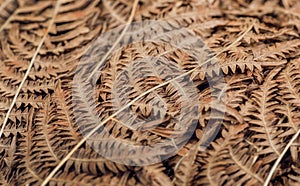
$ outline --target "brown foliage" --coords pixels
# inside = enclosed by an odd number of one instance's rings
[[[296,0],[134,0],[0,0],[0,127],[0,185],[110,185],[267,185],[300,185],[300,16],[300,2]],[[185,132],[192,132],[191,137],[174,156],[153,165],[133,166],[112,161],[121,158],[133,158],[136,165],[145,161],[138,154],[145,153],[145,149],[133,152],[123,147],[122,143],[133,143],[137,145],[154,145],[159,142],[172,141],[172,136],[178,134],[178,128],[185,128]],[[156,36],[154,31],[171,31],[178,28],[187,28],[189,32],[182,31],[176,37],[166,34],[160,37],[158,41],[134,42],[123,47],[120,43]],[[201,38],[203,43],[187,50],[171,47],[175,43],[191,42],[190,37]],[[98,51],[94,46],[103,46],[96,40],[113,30],[117,31],[116,35],[111,34],[105,50]],[[125,24],[148,20],[161,20],[140,30]],[[167,152],[171,142],[154,154],[147,152],[149,159],[159,161]],[[95,151],[88,141],[93,141],[93,145],[107,149],[112,159],[107,159]],[[106,139],[97,140],[102,133],[99,129],[104,126],[116,140],[112,142]],[[90,72],[98,71],[100,75],[94,80],[95,88],[83,80],[94,76]],[[188,113],[180,122],[180,112]],[[153,122],[146,119],[149,115],[155,115]],[[121,154],[114,152],[115,147],[123,150]],[[82,74],[83,79],[76,79],[76,74]],[[204,56],[200,61],[194,56]],[[84,134],[91,134],[87,140]],[[222,79],[227,85],[222,87]],[[135,113],[132,117],[127,111]],[[134,32],[145,34],[140,36]]]

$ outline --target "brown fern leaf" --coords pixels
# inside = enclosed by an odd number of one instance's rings
[[[290,137],[298,131],[300,126],[299,127],[300,118],[299,111],[298,107],[296,107],[290,104],[286,104],[282,103],[282,105],[277,108],[279,109],[274,112],[281,114],[282,120],[282,122],[279,122],[277,126],[285,128],[285,132],[280,135],[280,137]]]
[[[196,156],[197,158],[198,149],[200,145],[199,141],[198,143],[192,145],[191,149],[180,159],[178,161],[175,167],[174,174],[175,174],[175,178],[173,180],[174,185],[186,186],[190,185],[194,185],[193,183],[195,175],[196,175],[197,171]]]
[[[290,179],[288,180],[288,184],[293,185],[298,185],[300,182],[299,175],[300,177],[300,168],[299,161],[298,161],[299,159],[293,161],[292,162],[291,166],[291,170],[288,175],[288,176]],[[297,158],[299,158],[299,141],[293,148],[292,146],[293,152],[293,154],[296,155]]]
[[[74,112],[73,114],[72,105],[72,101],[71,94],[68,90],[63,90],[60,82],[58,82],[52,97],[51,102],[55,103],[56,109],[56,117],[58,119],[50,124],[57,130],[58,130],[57,134],[54,138],[60,139],[64,141],[64,146],[68,149],[75,145],[80,139],[80,135],[78,126],[75,125]]]
[[[76,173],[84,173],[91,174],[97,176],[104,174],[112,173],[116,174],[130,170],[130,168],[122,164],[120,164],[110,161],[107,159],[103,157],[93,149],[90,147],[86,147],[78,150],[78,153],[71,157],[64,168],[66,172],[70,171],[71,167],[74,167]]]
[[[111,131],[111,135],[115,138],[129,142],[133,140],[137,144],[147,143],[147,145],[153,145],[161,141],[165,141],[161,152],[156,151],[162,155],[166,153],[163,149],[170,145],[169,141],[172,135],[176,135],[180,131],[182,127],[187,129],[194,125],[196,118],[193,116],[184,118],[185,128],[179,123],[174,122],[180,115],[177,110],[179,109],[184,112],[193,114],[193,105],[186,106],[182,106],[181,101],[191,99],[196,93],[191,84],[183,79],[180,79],[145,96],[134,104],[129,108],[122,112],[111,122],[107,123],[105,127],[107,131]],[[169,63],[165,57],[155,57],[157,50],[164,50],[164,46],[160,46],[155,43],[139,43],[126,48],[122,53],[118,52],[112,57],[110,62],[104,66],[100,80],[101,84],[99,93],[103,101],[98,108],[94,106],[93,110],[100,110],[103,119],[113,111],[122,107],[146,90],[158,85],[164,81],[177,75],[183,73],[179,66],[175,63]],[[129,147],[123,148],[121,143],[115,140],[109,140],[109,135],[102,132],[94,136],[92,140],[99,138],[98,135],[103,135],[108,141],[104,143],[94,142],[95,145],[107,146],[117,146],[121,149],[124,149],[122,157],[133,158],[139,153],[138,151],[131,155],[126,155]],[[85,98],[87,107],[90,111],[93,104],[92,91],[91,89],[84,90],[77,88],[80,83],[74,88],[82,94],[74,94],[80,99]],[[91,125],[94,126],[98,123],[96,117]],[[119,156],[118,154],[111,154],[110,159]],[[147,148],[141,148],[141,153],[147,152]],[[91,126],[85,122],[85,130]],[[85,119],[82,113],[77,116]],[[151,157],[155,160],[160,157]],[[84,67],[79,69],[84,71]],[[137,158],[135,161],[140,162]],[[148,153],[149,157],[152,154]],[[85,90],[91,91],[90,93]]]
[[[232,185],[233,183],[237,183],[237,185],[249,185],[254,184],[263,183],[263,176],[267,167],[261,169],[261,162],[257,162],[248,154],[245,152],[249,151],[249,147],[243,142],[243,132],[248,126],[244,123],[243,125],[231,126],[227,129],[222,129],[222,134],[223,138],[219,138],[214,142],[212,142],[212,148],[205,153],[206,155],[202,155],[197,158],[199,162],[203,164],[200,170],[200,174],[197,179],[197,185]],[[236,153],[239,151],[244,153]]]
[[[55,178],[52,178],[50,182],[49,181],[49,185],[76,185],[99,186],[104,186],[109,185],[113,183],[112,180],[110,180],[106,182],[102,179],[98,177],[82,173],[83,174],[75,174],[74,172],[68,173],[69,172],[64,172],[60,174]],[[121,179],[117,180],[120,181],[120,180]],[[113,182],[116,183],[116,182],[117,181]]]
[[[158,164],[156,164],[148,166],[144,166],[138,173],[138,177],[140,181],[143,185],[150,185],[167,186],[171,186],[173,185],[171,179],[163,172],[165,169],[165,167],[160,163]]]
[[[264,83],[259,89],[252,92],[251,106],[247,112],[248,117],[247,121],[251,124],[250,130],[256,133],[251,136],[254,140],[254,142],[258,147],[262,147],[262,150],[257,154],[263,155],[267,155],[264,160],[264,164],[265,163],[271,162],[276,159],[279,155],[284,146],[280,137],[279,137],[282,132],[276,125],[279,119],[275,114],[276,109],[277,110],[279,102],[275,99],[278,86],[274,78],[279,72],[280,68],[276,68],[270,72],[266,78]]]
[[[288,102],[289,103],[293,103],[295,106],[300,107],[300,70],[299,59],[296,60],[292,61],[286,66],[286,68],[280,73],[280,77],[278,77],[278,81],[280,84],[280,94],[284,100]]]
[[[44,108],[37,115],[36,121],[33,120],[34,112],[32,108],[31,110],[26,124],[27,128],[26,132],[21,133],[22,137],[20,140],[20,145],[17,150],[17,153],[20,159],[18,165],[16,166],[18,175],[16,175],[15,180],[20,184],[36,184],[42,181],[44,176],[46,175],[53,166],[55,166],[56,162],[60,157],[55,153],[59,153],[55,147],[52,139],[55,134],[50,131],[54,129],[49,129],[48,123],[52,120],[54,116],[53,114],[54,110],[49,101],[44,105]]]
[[[95,29],[93,19],[99,14],[99,10],[96,7],[98,2],[94,0],[92,4],[87,1],[83,1],[79,2],[75,1],[67,1],[62,4],[59,12],[54,21],[55,26],[53,26],[45,40],[45,43],[39,52],[40,56],[36,60],[32,71],[29,77],[33,79],[48,79],[57,76],[57,73],[65,70],[61,61],[64,61],[69,52],[74,51],[79,46],[91,40],[99,31],[99,27]],[[42,1],[34,5],[36,7],[32,9],[32,4],[28,3],[17,9],[17,15],[12,15],[9,26],[6,27],[4,32],[8,32],[8,37],[1,40],[2,43],[3,59],[6,65],[17,71],[23,71],[27,70],[28,64],[28,60],[32,58],[35,52],[36,48],[45,28],[40,28],[40,25],[45,25],[52,15],[48,13],[53,7],[53,1]],[[64,53],[64,57],[58,57],[58,55]],[[52,64],[48,62],[52,60]]]
[[[299,64],[300,48],[300,3],[296,0],[133,0],[81,0],[0,0],[0,127],[0,185],[118,185],[122,186],[139,185],[299,185],[300,168],[299,159],[300,89],[300,68]]]

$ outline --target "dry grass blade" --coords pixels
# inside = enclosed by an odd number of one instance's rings
[[[121,113],[123,110],[127,108],[138,100],[144,96],[157,89],[164,86],[169,84],[171,82],[186,76],[186,75],[190,74],[201,66],[199,66],[195,68],[186,72],[181,75],[176,77],[150,89],[137,97],[109,117],[107,118],[96,127],[87,134],[60,162],[46,178],[42,184],[42,186],[45,186],[67,160],[71,157],[82,144],[89,138],[103,125],[114,117]],[[253,28],[254,24],[251,24],[245,31],[241,33],[241,35],[228,46],[216,54],[216,55],[205,62],[202,65],[208,64],[210,62],[225,51],[229,49],[244,38],[246,35]]]
[[[264,183],[264,186],[268,186],[271,180],[273,175],[276,171],[276,169],[278,166],[280,162],[286,153],[295,141],[299,136],[300,132],[300,128],[296,134],[295,133],[293,137],[286,146],[283,151],[277,159],[269,173],[267,178]]]
[[[121,40],[128,29],[134,18],[134,17],[139,0],[135,0],[133,4],[133,5],[132,9],[131,14],[124,29],[122,31],[120,35],[113,45],[101,60],[97,65],[94,70],[93,70],[88,78],[88,81],[91,80],[91,79],[98,70],[103,64],[107,58],[113,51],[117,45]]]

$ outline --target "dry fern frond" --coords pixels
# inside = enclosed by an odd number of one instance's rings
[[[167,186],[171,186],[173,185],[170,178],[163,172],[165,170],[164,165],[163,167],[161,163],[160,164],[156,164],[149,166],[144,166],[137,174],[140,179],[141,183],[144,185],[154,185],[163,186],[163,185]]]
[[[300,62],[299,60],[295,60],[290,62],[289,63],[284,70],[281,73],[279,78],[278,76],[278,80],[280,83],[280,94],[286,102],[291,103],[298,107],[300,107]]]
[[[200,173],[199,177],[197,180],[197,185],[230,185],[236,183],[239,185],[249,185],[254,184],[263,183],[263,179],[262,175],[267,171],[267,167],[261,168],[261,162],[257,162],[246,152],[250,150],[246,145],[242,143],[243,139],[243,132],[248,126],[245,124],[234,127],[230,125],[229,129],[223,129],[222,134],[222,138],[216,140],[216,142],[212,142],[212,149],[208,150],[204,158],[200,156],[198,161],[203,162]],[[243,152],[237,154],[238,151]]]
[[[278,107],[279,102],[275,99],[276,95],[277,87],[278,86],[274,78],[279,72],[280,68],[276,68],[270,72],[266,78],[264,83],[259,89],[252,92],[253,99],[251,99],[251,106],[248,111],[247,116],[248,114],[248,121],[251,125],[250,130],[254,132],[253,136],[250,136],[253,138],[254,142],[258,147],[262,147],[262,150],[257,153],[261,155],[266,155],[263,163],[268,163],[274,161],[280,154],[284,146],[280,137],[280,135],[283,131],[280,130],[277,125],[279,118],[274,114]]]
[[[0,127],[0,185],[143,185],[299,185],[300,168],[299,164],[300,104],[300,38],[300,3],[295,0],[212,0],[93,0],[41,0],[0,0]]]
[[[197,157],[198,149],[200,144],[199,142],[195,144],[193,144],[193,147],[179,160],[178,161],[174,169],[175,178],[173,180],[174,185],[180,185],[184,186],[193,185],[194,178],[197,172],[196,157]]]
[[[75,168],[75,172],[78,173],[84,173],[91,174],[97,176],[104,174],[112,173],[116,174],[130,170],[130,168],[122,164],[119,164],[108,160],[103,157],[96,152],[90,147],[86,147],[78,150],[77,153],[72,156],[68,161],[64,169],[67,173],[73,166]],[[64,150],[67,152],[68,148]]]

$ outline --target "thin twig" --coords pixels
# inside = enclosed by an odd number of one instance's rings
[[[121,40],[125,34],[128,29],[134,18],[134,17],[139,0],[135,0],[133,4],[133,5],[132,9],[131,14],[127,22],[125,27],[118,38],[110,49],[101,60],[94,69],[91,73],[87,80],[87,81],[91,80],[91,79],[98,70],[102,65],[108,57],[113,51]]]
[[[277,159],[270,172],[263,186],[268,186],[270,181],[271,181],[271,179],[276,170],[276,169],[278,166],[280,162],[288,150],[297,138],[298,137],[300,133],[300,128],[298,131],[289,142],[283,151]]]

